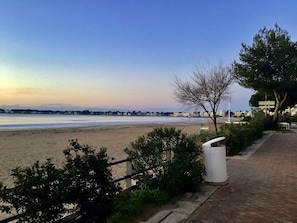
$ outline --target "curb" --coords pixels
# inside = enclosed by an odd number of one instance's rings
[[[175,203],[177,207],[173,209],[163,210],[159,212],[146,221],[141,221],[138,223],[172,223],[185,222],[206,200],[221,186],[202,185],[201,187],[201,191],[196,193],[193,193],[189,194],[185,200],[180,200]]]

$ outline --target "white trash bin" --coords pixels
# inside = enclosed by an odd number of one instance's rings
[[[203,155],[205,168],[206,172],[205,181],[209,183],[218,184],[224,184],[226,183],[228,178],[227,175],[226,151],[226,148],[224,144],[225,137],[218,137],[204,143],[202,146]],[[215,144],[217,145],[212,145]]]

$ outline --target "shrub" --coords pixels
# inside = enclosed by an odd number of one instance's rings
[[[124,149],[126,153],[133,159],[132,164],[133,170],[138,173],[142,173],[136,177],[141,187],[147,189],[158,189],[167,191],[170,195],[174,195],[185,192],[187,190],[198,190],[203,178],[204,171],[203,166],[198,160],[201,150],[194,141],[174,128],[156,128],[145,136],[140,137],[136,141],[131,143],[131,148]],[[167,157],[171,155],[171,159]]]
[[[23,222],[53,222],[57,219],[60,219],[66,210],[63,204],[61,197],[64,195],[60,188],[60,180],[63,173],[61,169],[57,169],[49,158],[44,164],[40,164],[37,160],[31,167],[26,167],[24,168],[18,167],[12,170],[12,176],[14,179],[15,188],[6,188],[2,183],[0,190],[0,201],[6,204],[0,206],[0,210],[9,213],[14,212],[21,213],[26,212],[26,214],[21,216],[20,221]]]
[[[255,114],[255,115],[252,119],[251,118],[249,123],[245,124],[226,124],[221,124],[219,134],[226,137],[226,149],[227,155],[235,155],[239,153],[243,150],[248,146],[249,146],[256,140],[262,137],[263,133],[264,130],[267,125],[268,121],[264,113],[260,112]]]
[[[202,149],[198,147],[196,143],[188,138],[183,138],[180,142],[173,150],[174,155],[172,160],[168,164],[165,171],[161,184],[162,183],[160,188],[167,191],[172,195],[177,195],[184,192],[194,192],[198,190],[200,186],[203,179],[204,173],[204,167],[202,163],[198,159]]]
[[[251,116],[246,116],[241,120],[244,122],[250,122],[252,118]]]
[[[6,204],[0,206],[1,210],[9,213],[13,211],[20,213],[25,212],[20,219],[21,222],[53,222],[61,218],[65,212],[75,212],[81,216],[80,222],[105,222],[106,217],[112,212],[112,206],[115,195],[121,190],[118,186],[114,184],[108,163],[108,158],[106,153],[106,149],[103,148],[97,153],[87,145],[82,146],[75,140],[70,140],[70,146],[63,152],[66,158],[66,162],[62,168],[56,168],[49,158],[43,165],[38,161],[30,167],[22,168],[18,167],[13,170],[12,176],[15,180],[15,187],[10,189],[0,184],[0,200]],[[72,204],[72,209],[67,208],[66,204]]]
[[[258,112],[254,114],[254,116],[250,121],[250,125],[253,130],[254,139],[258,139],[262,137],[263,135],[264,130],[266,129],[267,125],[269,125],[269,120],[268,120],[263,112]]]
[[[297,115],[296,114],[293,116],[291,116],[291,120],[290,121],[294,123],[297,123]]]
[[[75,204],[75,212],[82,216],[81,218],[81,222],[105,222],[104,220],[112,213],[112,205],[116,194],[120,191],[120,187],[113,183],[112,175],[109,169],[108,158],[106,152],[106,148],[101,148],[99,152],[95,154],[95,150],[86,145],[81,145],[75,140],[70,140],[70,146],[63,152],[66,158],[66,162],[63,168],[63,180],[64,186],[63,190],[64,194],[64,198],[67,203]]]
[[[202,130],[198,133],[192,134],[193,135],[189,136],[191,139],[198,143],[202,143],[206,142],[211,139],[216,137],[218,135],[215,132]]]
[[[153,190],[138,190],[132,191],[129,193],[123,196],[119,196],[116,202],[115,207],[115,212],[113,216],[108,219],[108,223],[122,223],[129,222],[129,218],[133,216],[136,216],[143,212],[145,206],[149,204],[158,205],[163,203],[169,199],[169,195],[164,191],[163,191],[155,189]]]
[[[246,143],[246,135],[247,131],[246,125],[242,124],[234,124],[230,123],[232,124],[222,124],[220,127],[220,129],[219,134],[225,137],[226,137],[226,151],[227,155],[235,155],[237,154],[245,148],[247,144]]]

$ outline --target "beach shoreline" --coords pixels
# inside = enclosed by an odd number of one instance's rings
[[[70,139],[77,139],[80,144],[86,144],[98,151],[102,147],[107,148],[107,153],[109,157],[118,160],[126,158],[128,156],[124,153],[124,149],[130,146],[131,142],[137,140],[140,136],[145,135],[157,127],[174,127],[189,135],[194,133],[198,133],[201,127],[208,127],[213,131],[213,125],[209,122],[190,121],[192,122],[152,124],[138,124],[106,125],[90,127],[46,128],[38,129],[18,130],[0,131],[0,150],[1,154],[0,159],[0,179],[5,185],[12,186],[11,170],[19,166],[21,167],[30,166],[36,161],[45,162],[47,158],[52,158],[54,164],[60,166],[64,160],[63,150],[67,148]],[[125,164],[118,165],[112,169],[114,177],[125,175]]]

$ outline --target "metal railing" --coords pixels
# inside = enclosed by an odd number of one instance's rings
[[[128,158],[120,160],[116,160],[109,163],[109,165],[110,167],[118,165],[124,163],[126,163],[126,172],[124,176],[122,176],[115,178],[113,182],[118,182],[125,181],[125,187],[126,185],[125,191],[133,186],[132,183],[133,177],[137,176],[138,175],[142,173],[140,172],[133,172],[132,163],[133,160],[132,159],[128,157]],[[20,213],[18,214],[13,214],[7,215],[3,217],[0,217],[0,223],[10,223],[14,221],[19,219],[23,214],[24,213]],[[166,162],[168,162],[172,157],[172,153],[171,149],[164,150],[165,153],[166,151]],[[57,222],[63,222],[63,218],[62,220],[58,220]]]

